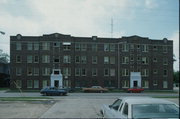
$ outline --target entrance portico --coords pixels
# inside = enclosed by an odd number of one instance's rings
[[[51,78],[51,87],[56,87],[63,88],[63,78],[61,72],[61,70],[59,69],[53,69],[53,71],[50,78]]]

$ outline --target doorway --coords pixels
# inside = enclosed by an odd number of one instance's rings
[[[138,82],[137,81],[133,81],[133,87],[137,87]]]
[[[54,86],[57,87],[59,87],[59,81],[57,80],[54,81]]]

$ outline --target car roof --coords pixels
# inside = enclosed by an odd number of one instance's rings
[[[159,103],[162,104],[173,104],[175,103],[162,99],[155,98],[149,97],[143,97],[141,96],[137,97],[131,96],[127,96],[129,97],[122,97],[118,99],[122,99],[129,104],[132,104],[130,105],[135,104],[153,104],[151,103],[156,104],[158,103],[159,105]]]

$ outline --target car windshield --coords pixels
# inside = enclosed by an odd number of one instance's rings
[[[132,114],[133,116],[131,117],[136,118],[178,118],[179,116],[179,109],[176,105],[172,104],[135,104],[133,105],[132,106]]]

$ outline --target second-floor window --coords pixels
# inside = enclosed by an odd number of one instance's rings
[[[85,60],[87,60],[86,57],[87,56],[81,56],[81,62],[82,64],[86,64],[87,61]]]
[[[149,70],[147,69],[142,69],[141,75],[144,77],[148,77],[149,73]]]
[[[66,76],[71,76],[71,68],[65,67],[63,69],[63,75]]]
[[[71,57],[69,55],[65,55],[63,58],[63,62],[66,63],[71,63]]]
[[[97,64],[97,56],[92,56],[92,64]]]
[[[16,63],[21,63],[21,56],[17,55],[16,58]]]
[[[75,63],[80,63],[80,56],[75,56]]]
[[[127,69],[122,69],[122,76],[129,76],[129,70]]]
[[[110,64],[115,64],[115,58],[116,57],[112,56],[110,58]]]
[[[42,68],[42,75],[45,76],[49,76],[51,72],[50,68]]]
[[[109,64],[109,57],[107,56],[105,57],[104,58],[104,64]]]
[[[39,56],[35,55],[34,58],[34,63],[38,63],[39,61]]]
[[[92,76],[97,76],[97,70],[98,69],[94,68],[92,70]]]
[[[142,64],[148,64],[148,58],[146,57],[142,57]]]
[[[18,67],[16,69],[16,75],[19,76],[22,74],[22,68]]]
[[[129,62],[129,57],[125,56],[126,57],[122,57],[122,63],[124,64],[128,64]]]
[[[109,70],[110,69],[106,68],[104,70],[104,76],[109,76]]]
[[[163,60],[163,65],[168,65],[168,60],[169,59],[165,58]]]
[[[43,55],[42,58],[42,63],[50,63],[50,56],[48,55]]]
[[[33,58],[32,55],[28,55],[27,58],[27,63],[32,63],[33,62]]]

